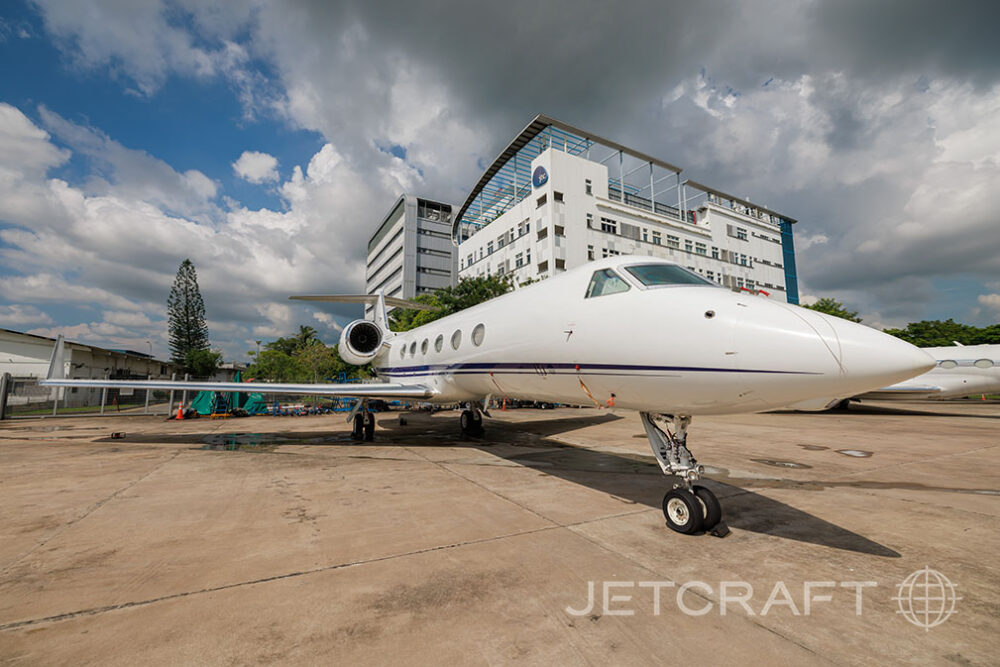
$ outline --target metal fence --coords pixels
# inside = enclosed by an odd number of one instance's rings
[[[113,388],[51,388],[38,385],[38,378],[16,378],[4,373],[0,385],[0,407],[3,419],[24,417],[158,414],[168,414],[171,403],[171,392],[162,390],[123,389]]]

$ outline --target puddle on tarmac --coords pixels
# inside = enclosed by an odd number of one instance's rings
[[[288,439],[278,435],[261,433],[231,433],[229,434],[214,434],[203,438],[204,445],[198,449],[218,451],[269,451]]]
[[[874,453],[867,451],[861,450],[847,449],[842,450],[835,450],[842,455],[858,458],[867,458],[871,457]]]
[[[752,461],[775,467],[783,468],[802,469],[810,469],[812,466],[791,461],[764,459],[751,459]]]

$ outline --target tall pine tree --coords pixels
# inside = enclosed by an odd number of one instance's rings
[[[168,323],[169,343],[172,361],[185,367],[189,353],[209,349],[209,334],[205,316],[205,309],[203,300],[199,290],[195,268],[190,259],[185,259],[180,265],[168,299]]]

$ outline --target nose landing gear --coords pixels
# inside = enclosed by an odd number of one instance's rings
[[[723,537],[730,532],[727,525],[721,520],[721,505],[712,490],[694,483],[700,480],[704,471],[686,445],[687,429],[691,421],[691,416],[657,414],[642,412],[640,416],[654,454],[664,474],[678,477],[682,480],[664,495],[662,507],[668,528],[683,534],[692,534],[704,530],[717,537]],[[661,427],[660,422],[672,422],[673,432],[667,427]]]

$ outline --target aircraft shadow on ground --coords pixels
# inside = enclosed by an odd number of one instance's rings
[[[239,432],[236,421],[232,433],[147,433],[130,435],[127,440],[100,439],[95,441],[119,444],[169,441],[205,445],[208,441],[219,442],[227,449],[226,442],[254,446],[259,443],[265,445],[303,445],[313,447],[349,446],[358,448],[402,446],[417,448],[426,446],[475,448],[540,472],[638,504],[660,509],[663,495],[677,480],[664,477],[651,455],[616,454],[563,443],[549,438],[559,434],[624,418],[609,414],[508,423],[488,420],[486,436],[479,438],[459,438],[456,419],[435,419],[419,414],[407,416],[407,425],[399,425],[398,415],[379,419],[375,442],[355,442],[346,431],[284,431],[260,433]],[[881,557],[900,557],[899,552],[794,507],[755,492],[730,479],[726,482],[707,478],[703,483],[717,494],[723,507],[724,520],[732,527],[751,532]],[[824,485],[789,481],[788,488],[819,489]]]
[[[486,423],[489,430],[484,438],[464,440],[460,445],[477,447],[507,460],[537,469],[541,472],[639,504],[661,509],[663,494],[676,482],[675,478],[665,478],[652,456],[614,454],[551,440],[537,443],[538,435],[544,438],[624,418],[611,414],[591,416],[506,423],[493,421]],[[723,505],[724,519],[730,526],[751,532],[881,557],[897,558],[901,555],[892,549],[803,511],[734,483],[708,479],[703,483],[715,492]],[[534,447],[547,446],[546,451],[519,452],[515,447],[502,449],[492,446],[510,440],[512,432],[535,435]],[[820,485],[801,485],[801,489],[823,487]],[[387,424],[393,430],[408,428]],[[454,428],[450,423],[440,426]]]
[[[952,417],[990,419],[995,420],[1000,419],[1000,406],[996,406],[998,414],[978,414],[967,412],[959,413],[947,411],[948,403],[936,405],[929,401],[926,408],[889,406],[881,404],[862,404],[852,403],[848,410],[833,410],[825,412],[810,413],[820,415],[843,415],[847,414],[860,415],[908,416],[927,417]],[[802,416],[803,412],[792,410],[777,410],[766,413],[776,415],[797,415]]]

